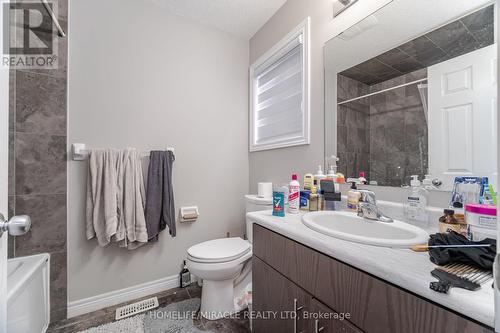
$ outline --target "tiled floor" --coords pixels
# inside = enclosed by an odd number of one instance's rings
[[[189,287],[184,289],[178,288],[169,290],[164,292],[128,302],[104,309],[93,312],[52,324],[46,333],[75,333],[93,327],[112,322],[114,321],[115,313],[116,308],[128,304],[157,295],[160,307],[162,307],[172,303],[177,302],[191,298],[201,298],[201,288],[194,284]],[[195,326],[201,330],[205,330],[220,333],[250,333],[248,320],[244,318],[246,316],[241,316],[238,319],[230,318],[213,321],[210,321],[203,318],[194,320]]]

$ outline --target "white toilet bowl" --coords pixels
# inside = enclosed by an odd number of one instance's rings
[[[248,241],[238,237],[212,240],[195,245],[188,249],[187,267],[194,275],[203,280],[201,303],[201,315],[207,319],[214,320],[245,309],[252,300],[247,298],[242,300],[242,296],[251,291],[252,221],[246,219],[246,233]],[[245,195],[246,212],[266,210],[272,209],[272,198],[261,198],[254,195]]]
[[[238,237],[212,240],[195,245],[188,249],[187,268],[195,275],[203,280],[201,303],[201,315],[206,318],[212,320],[221,318],[242,310],[236,303],[235,298],[239,297],[242,292],[251,281],[251,266],[252,248],[250,243]]]

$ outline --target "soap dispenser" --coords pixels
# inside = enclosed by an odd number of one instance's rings
[[[318,188],[318,192],[320,192],[321,184],[321,180],[326,178],[326,176],[323,172],[322,167],[320,164],[318,167],[318,170],[314,176],[314,181],[316,185]]]
[[[428,197],[428,191],[422,187],[417,175],[412,175],[411,177],[412,179],[410,183],[411,186],[408,193],[405,204],[405,213],[409,221],[424,222],[428,221],[427,209]]]
[[[361,197],[361,193],[357,190],[356,182],[352,181],[351,187],[347,195],[347,209],[356,212],[358,211],[359,201]]]

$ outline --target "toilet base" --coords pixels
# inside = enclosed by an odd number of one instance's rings
[[[215,281],[203,280],[201,303],[201,315],[208,320],[217,320],[235,313],[234,302],[234,284],[233,286],[234,279],[227,279],[229,280]]]

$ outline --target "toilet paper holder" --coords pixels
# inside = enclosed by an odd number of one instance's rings
[[[197,206],[190,206],[186,207],[181,207],[180,212],[180,221],[183,222],[193,222],[197,220],[199,216],[199,211]]]

